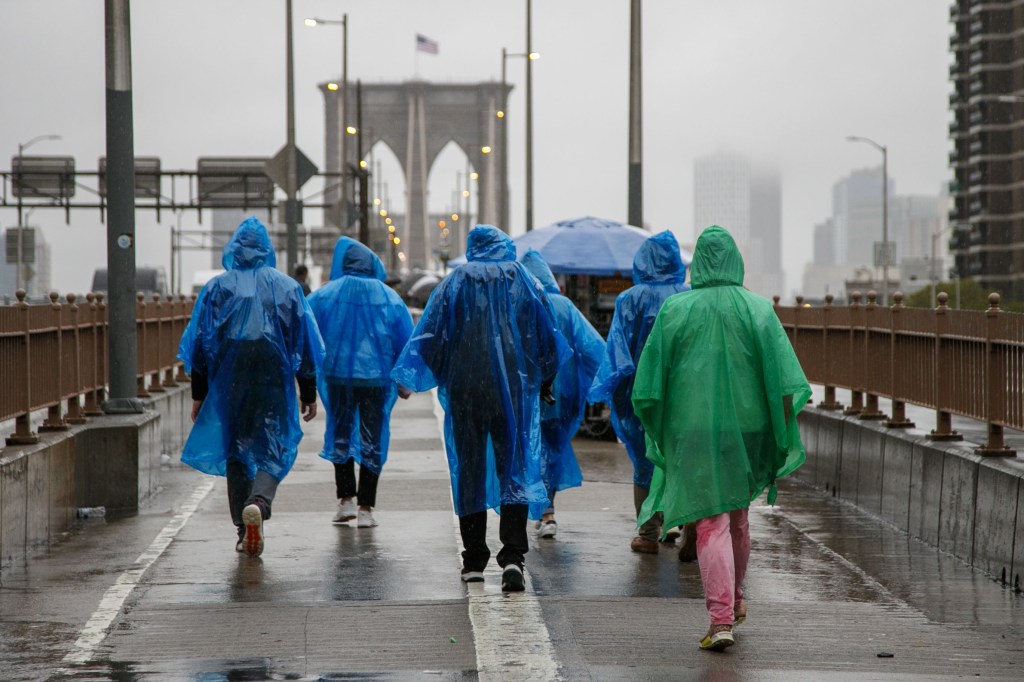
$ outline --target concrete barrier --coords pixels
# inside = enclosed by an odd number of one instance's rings
[[[987,458],[974,454],[972,444],[928,441],[923,431],[890,429],[876,422],[866,422],[834,412],[808,407],[799,416],[801,433],[807,452],[807,464],[794,474],[799,479],[854,504],[931,545],[955,555],[1016,589],[1021,589],[1024,570],[1024,463],[1020,458]]]
[[[156,491],[160,485],[161,455],[178,453],[188,432],[191,406],[188,384],[151,395],[144,414],[91,417],[87,423],[73,426],[65,431],[43,432],[37,444],[0,449],[0,570],[46,549],[51,542],[74,523],[76,510],[82,507],[105,507],[107,514],[113,516],[137,513],[140,504]]]

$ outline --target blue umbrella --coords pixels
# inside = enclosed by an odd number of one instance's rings
[[[513,239],[520,256],[531,248],[540,252],[554,274],[619,275],[628,278],[632,276],[632,266],[635,253],[651,233],[636,227],[609,220],[587,216],[557,222],[551,225],[519,235]],[[691,256],[687,251],[681,251],[683,262],[689,264]],[[465,257],[451,261],[450,265],[454,266],[465,263]]]

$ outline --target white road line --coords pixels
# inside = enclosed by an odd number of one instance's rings
[[[541,605],[533,590],[532,581],[528,571],[524,570],[526,591],[516,594],[503,594],[500,590],[500,569],[492,562],[485,572],[486,582],[468,584],[468,611],[475,642],[478,678],[482,682],[525,682],[561,680],[549,632],[544,621]],[[441,441],[444,442],[444,413],[437,399],[436,391],[432,391],[435,415],[437,419]],[[461,549],[461,538],[457,516],[453,516],[456,547]],[[497,514],[489,513],[490,523],[496,523]]]
[[[71,665],[85,663],[91,659],[96,648],[102,643],[113,621],[119,613],[125,601],[137,585],[146,571],[162,554],[214,486],[214,480],[210,478],[195,488],[190,496],[171,520],[160,532],[151,544],[135,561],[133,566],[121,573],[116,582],[105,593],[98,607],[81,631],[72,651],[64,657],[63,663]]]

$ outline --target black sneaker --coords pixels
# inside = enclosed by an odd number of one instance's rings
[[[504,569],[502,575],[502,592],[521,592],[525,590],[525,581],[522,566],[515,564],[509,564]]]
[[[463,568],[461,572],[461,580],[465,583],[475,583],[484,582],[484,574],[482,570],[474,570]]]

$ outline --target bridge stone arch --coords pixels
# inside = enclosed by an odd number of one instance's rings
[[[434,251],[438,246],[439,234],[428,222],[428,178],[435,160],[449,142],[454,142],[465,154],[478,173],[477,188],[478,222],[495,224],[507,230],[508,205],[502,206],[502,180],[507,184],[507,150],[501,147],[501,127],[506,120],[496,118],[496,112],[504,109],[511,86],[492,81],[473,83],[436,83],[415,80],[399,83],[361,84],[364,155],[379,141],[388,146],[399,160],[405,174],[406,216],[399,230],[409,266],[427,266],[435,259]],[[347,93],[328,89],[326,83],[319,85],[325,100],[325,150],[326,170],[333,173],[358,162],[356,140],[350,135],[344,142],[345,165],[341,163],[341,138],[346,127],[357,125],[355,84],[350,81]],[[354,237],[356,226],[344,208],[355,199],[351,183],[342,181],[330,195],[338,209],[328,213],[328,221]]]

